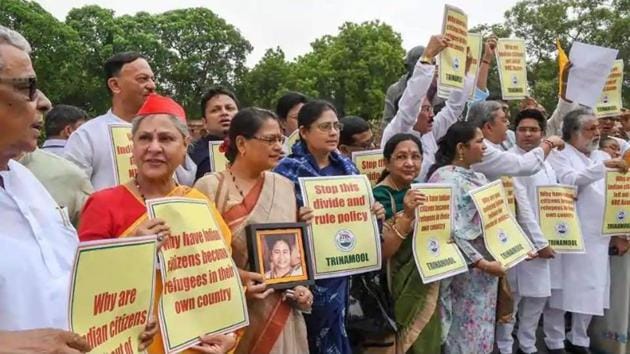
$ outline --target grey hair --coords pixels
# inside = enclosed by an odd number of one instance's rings
[[[594,115],[592,110],[583,108],[578,108],[566,114],[563,120],[562,133],[562,139],[567,142],[571,139],[574,134],[579,133],[582,129],[586,121],[590,119],[595,119]]]
[[[17,48],[29,54],[31,53],[31,47],[28,41],[18,32],[1,25],[0,26],[0,45],[7,44]],[[3,65],[1,55],[0,58],[0,70],[3,70]]]
[[[495,101],[482,101],[474,103],[470,106],[468,112],[467,117],[467,121],[477,127],[481,129],[486,123],[493,122],[495,118],[495,112],[502,109],[502,105]]]
[[[164,114],[169,117],[170,121],[174,124],[178,131],[181,133],[185,140],[190,137],[190,133],[186,124],[182,122],[179,118],[169,114]],[[132,121],[132,136],[135,135],[138,130],[141,123],[144,119],[151,115],[143,115],[141,116],[136,116]]]

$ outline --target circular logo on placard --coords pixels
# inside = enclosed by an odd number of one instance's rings
[[[627,216],[625,211],[623,210],[622,210],[617,213],[616,217],[618,221],[622,221],[625,220],[626,216]]]
[[[335,239],[336,245],[338,249],[344,252],[348,252],[354,249],[356,242],[356,238],[354,234],[350,231],[345,229],[340,231],[336,234]]]
[[[498,238],[501,243],[507,243],[508,239],[508,237],[504,230],[500,229],[499,228],[498,234]]]
[[[604,103],[608,103],[608,101],[609,99],[607,95],[605,95],[604,97],[603,95],[602,102]]]
[[[428,241],[427,246],[428,250],[430,251],[432,255],[436,256],[438,255],[440,250],[439,247],[439,243],[436,239],[432,238],[431,237]]]
[[[555,230],[558,235],[562,237],[566,236],[569,230],[568,226],[565,222],[561,221],[555,225]]]
[[[452,65],[454,69],[459,69],[460,65],[459,58],[455,57],[453,59]]]
[[[512,79],[512,81],[513,85],[517,85],[518,83],[518,79],[516,75],[513,75],[511,79]]]

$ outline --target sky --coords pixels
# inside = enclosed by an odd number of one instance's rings
[[[363,22],[377,19],[392,26],[395,31],[401,34],[404,48],[408,50],[416,45],[426,44],[430,35],[440,33],[445,1],[427,0],[180,0],[176,1],[146,0],[35,0],[46,10],[62,21],[72,8],[88,5],[96,5],[114,10],[116,15],[134,14],[140,11],[159,13],[179,8],[200,7],[208,8],[237,28],[254,48],[247,59],[247,66],[251,67],[256,64],[268,48],[280,47],[290,59],[310,51],[310,43],[326,34],[337,34],[339,26],[345,22]],[[461,8],[469,15],[469,28],[482,23],[494,23],[503,22],[505,12],[518,2],[514,0],[449,0],[449,4]]]

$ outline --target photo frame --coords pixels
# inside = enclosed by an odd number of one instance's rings
[[[298,285],[308,286],[314,283],[310,251],[306,241],[307,229],[305,223],[271,223],[267,224],[252,224],[247,226],[246,231],[250,255],[249,260],[252,271],[261,274],[269,288],[278,289],[292,288]]]

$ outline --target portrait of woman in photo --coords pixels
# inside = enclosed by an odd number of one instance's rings
[[[266,259],[264,279],[274,279],[286,277],[300,276],[304,275],[300,262],[295,263],[295,259],[301,259],[299,248],[295,244],[295,235],[278,235],[274,236],[267,236],[265,242],[267,246],[265,261]]]

